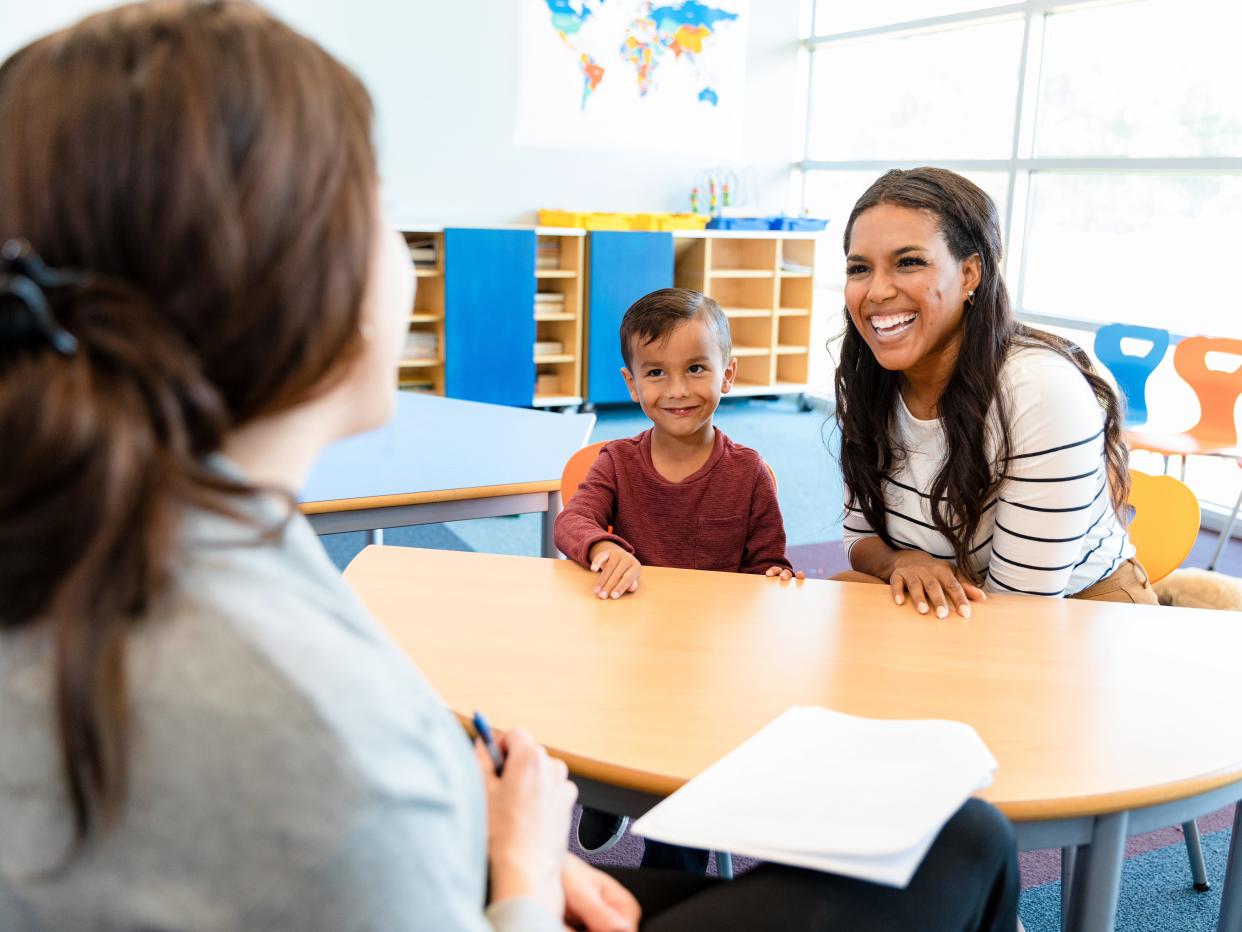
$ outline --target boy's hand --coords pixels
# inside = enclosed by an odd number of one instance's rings
[[[628,592],[632,592],[637,589],[641,565],[635,557],[623,548],[611,541],[602,541],[590,547],[590,571],[601,574],[601,581],[592,590],[602,599],[616,599]]]
[[[782,580],[788,580],[796,577],[799,580],[805,580],[805,573],[801,571],[795,572],[786,567],[776,566],[772,566],[766,571],[765,576],[770,577],[778,576]]]

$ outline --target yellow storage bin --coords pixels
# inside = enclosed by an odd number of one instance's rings
[[[538,216],[540,226],[586,229],[584,230],[633,230],[633,215],[627,213],[587,212],[544,209],[539,211]]]
[[[633,215],[634,221],[632,229],[636,230],[659,231],[686,230],[699,230],[704,229],[711,218],[707,215],[701,215],[685,213],[642,213]]]

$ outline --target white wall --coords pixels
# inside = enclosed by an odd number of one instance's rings
[[[696,171],[724,161],[677,153],[618,153],[513,147],[517,7],[514,0],[433,3],[428,0],[271,0],[265,5],[322,43],[360,73],[375,98],[379,119],[379,142],[388,208],[397,223],[462,224],[529,223],[540,206],[585,210],[658,211],[686,210]],[[752,0],[748,38],[747,87],[741,159],[727,163],[737,170],[749,168],[755,180],[752,204],[763,211],[776,212],[786,206],[791,164],[801,121],[796,66],[800,0]],[[43,0],[35,5],[5,2],[4,29],[0,37],[0,56],[4,56],[31,39],[111,3],[84,0]]]

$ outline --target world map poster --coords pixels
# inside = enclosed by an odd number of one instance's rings
[[[517,107],[514,140],[516,145],[542,147],[682,151],[701,151],[727,157],[739,149],[744,105],[748,0],[518,0]]]

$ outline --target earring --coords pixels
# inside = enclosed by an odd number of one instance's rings
[[[973,303],[973,299],[975,294],[975,290],[967,290],[967,303]]]

